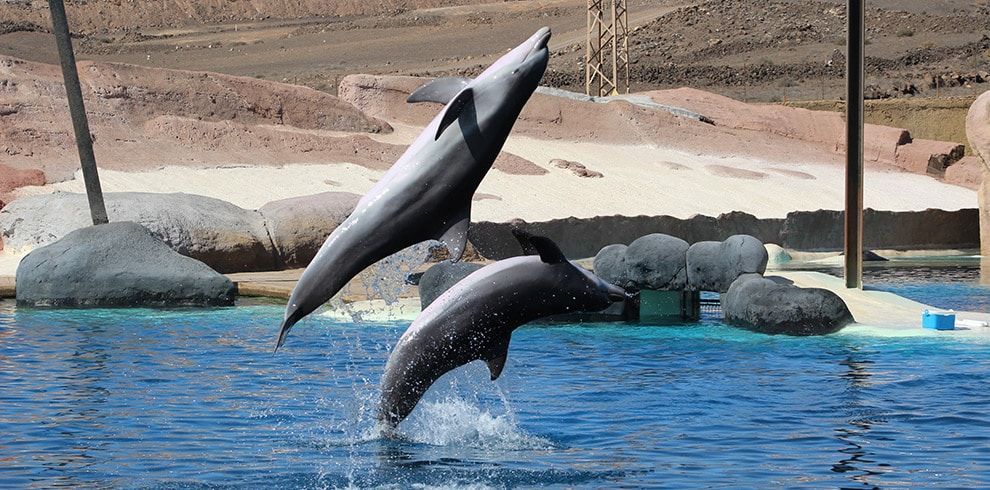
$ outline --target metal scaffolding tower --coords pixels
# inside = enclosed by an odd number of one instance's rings
[[[598,96],[614,95],[629,92],[629,39],[627,2],[623,0],[588,0],[587,19],[587,41],[585,53],[585,82],[587,95]]]

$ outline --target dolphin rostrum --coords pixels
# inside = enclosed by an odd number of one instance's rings
[[[513,231],[525,250],[535,250],[539,254],[515,257],[496,262],[474,272],[453,286],[422,311],[400,339],[390,355],[383,374],[378,418],[384,429],[390,431],[408,416],[431,385],[445,373],[474,360],[486,361],[493,381],[499,377],[505,364],[512,332],[523,324],[551,315],[573,312],[596,312],[626,298],[625,290],[607,283],[592,273],[568,261],[551,240]]]
[[[438,102],[447,104],[383,177],[359,202],[349,217],[332,232],[300,278],[289,298],[276,347],[281,346],[292,326],[331,298],[362,270],[380,260],[414,244],[433,239],[439,240],[449,249],[451,260],[459,260],[466,244],[472,196],[498,155],[520,112],[542,79],[549,57],[547,45],[551,32],[545,26],[526,41],[503,56],[473,80],[457,78],[439,78],[420,87],[408,97],[408,102]]]

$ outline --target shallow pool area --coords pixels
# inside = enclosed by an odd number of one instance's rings
[[[271,355],[282,308],[270,304],[210,310],[26,310],[2,303],[0,313],[0,487],[272,488],[409,487],[713,487],[906,488],[985,487],[990,485],[990,342],[961,338],[769,337],[710,322],[679,326],[582,325],[528,326],[515,332],[505,373],[493,384],[483,363],[475,362],[440,379],[401,428],[401,440],[384,440],[373,430],[378,381],[390,349],[406,324],[350,324],[313,316],[297,327],[282,351]]]
[[[941,308],[959,311],[972,311],[990,313],[990,283],[984,282],[978,267],[968,266],[928,266],[909,268],[880,268],[868,271],[867,279],[873,288],[891,292],[921,302]]]
[[[982,271],[979,258],[969,257],[958,257],[896,259],[886,262],[866,262],[864,269],[863,284],[869,289],[891,292],[915,301],[941,308],[962,311],[990,313],[990,271]],[[843,273],[840,267],[816,267],[798,263],[797,269],[821,272],[841,277]]]

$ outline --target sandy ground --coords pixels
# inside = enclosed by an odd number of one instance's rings
[[[539,140],[512,136],[504,148],[548,170],[547,174],[522,178],[495,170],[489,173],[477,192],[498,197],[474,202],[471,218],[476,221],[504,221],[519,218],[529,221],[604,215],[669,215],[684,219],[696,214],[712,215],[741,210],[761,218],[783,217],[793,210],[843,209],[844,176],[841,169],[833,165],[795,162],[784,164],[737,158],[723,158],[679,152],[647,145],[626,146]],[[270,201],[328,191],[344,191],[362,194],[371,188],[383,172],[352,164],[316,164],[275,167],[234,166],[210,169],[171,167],[145,172],[100,171],[104,191],[185,192],[218,198],[252,210]],[[870,208],[894,211],[912,211],[933,208],[952,210],[978,207],[976,193],[967,188],[945,184],[929,177],[905,172],[867,171],[864,203]],[[56,191],[85,192],[80,174],[75,179],[41,187],[28,187],[17,190],[19,196]],[[583,178],[549,163],[556,158],[576,161],[604,174],[603,178]],[[374,138],[398,143],[416,133],[416,128],[398,128],[394,134]]]

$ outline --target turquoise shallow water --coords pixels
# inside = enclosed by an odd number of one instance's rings
[[[372,430],[378,381],[390,348],[406,325],[340,324],[313,317],[297,327],[277,357],[271,351],[282,308],[264,305],[212,310],[93,310],[33,311],[13,308],[0,306],[0,487],[256,488],[411,487],[625,487],[986,488],[990,481],[990,344],[971,340],[919,338],[898,339],[861,337],[792,338],[763,336],[712,323],[669,327],[610,325],[526,327],[515,333],[506,370],[498,382],[491,383],[484,365],[476,362],[440,380],[401,429],[403,440],[382,440]]]

